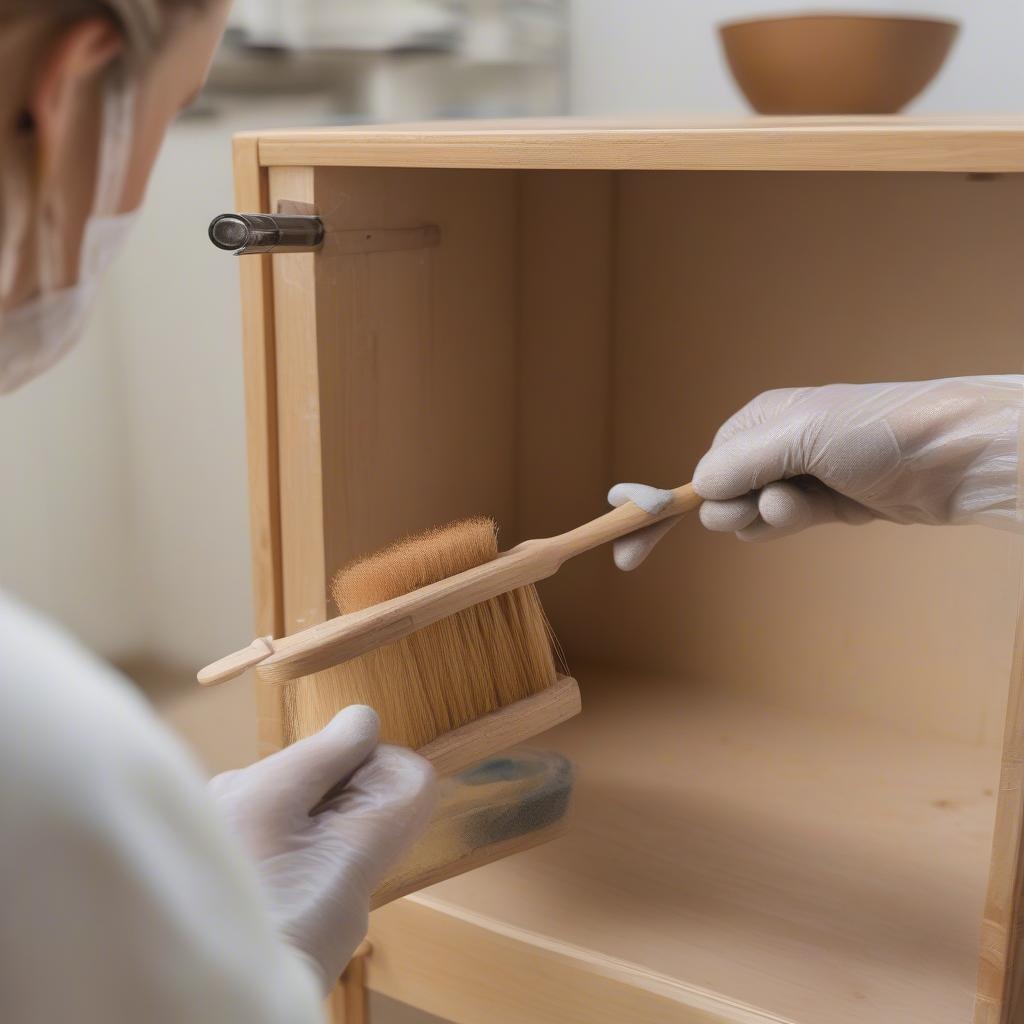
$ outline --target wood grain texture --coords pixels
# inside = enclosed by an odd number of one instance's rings
[[[286,633],[322,621],[328,612],[324,578],[331,568],[327,566],[322,503],[324,483],[321,436],[324,418],[330,415],[332,403],[321,400],[329,384],[322,376],[316,302],[316,270],[319,255],[302,253],[273,256],[275,332],[278,339],[277,378],[283,596]],[[270,171],[270,198],[273,205],[284,199],[314,205],[313,170],[302,168],[275,168]]]
[[[360,945],[342,974],[329,1002],[330,1017],[332,1024],[370,1024],[366,978],[367,974],[367,959],[373,950],[370,944],[364,940]]]
[[[324,251],[327,256],[347,254],[383,252],[416,249],[437,246],[440,242],[440,232],[436,225],[400,229],[377,229],[370,227],[355,229],[334,231],[324,240]]]
[[[712,118],[621,123],[581,120],[457,122],[261,132],[255,135],[263,165],[553,169],[920,171],[1011,172],[1024,170],[1024,117],[1013,115],[1002,117],[812,117]]]
[[[260,634],[280,635],[284,632],[280,538],[276,366],[271,260],[265,255],[239,261],[244,362],[252,576],[255,631]],[[237,137],[233,146],[236,207],[241,211],[270,212],[267,171],[259,165],[256,145],[252,137]],[[258,748],[262,756],[280,748],[284,740],[281,695],[256,680]]]
[[[397,537],[456,519],[487,512],[505,529],[513,530],[515,394],[506,388],[515,362],[514,181],[508,175],[444,175],[427,172],[296,169],[295,173],[315,175],[306,185],[330,234],[370,226],[377,231],[438,224],[441,243],[423,248],[286,257],[275,260],[275,286],[288,330],[298,338],[282,355],[293,378],[287,423],[281,422],[282,510],[286,601],[289,633],[325,619],[328,577],[355,557],[383,547]],[[288,689],[290,736],[304,735],[324,701],[341,700],[328,686],[298,681]],[[311,260],[285,272],[284,260]],[[291,169],[278,167],[270,176],[286,176]]]
[[[630,174],[619,175],[609,481],[638,480],[663,485],[691,472],[724,421],[763,390],[841,382],[918,380],[984,373],[1020,373],[1024,307],[1018,269],[1024,265],[1024,175],[980,182],[944,175]],[[912,733],[996,745],[1002,741],[1021,566],[1021,538],[1000,531],[871,525],[855,529],[827,525],[776,544],[738,545],[730,535],[710,535],[690,516],[669,534],[639,572],[606,573],[599,601],[588,602],[592,623],[586,660],[641,667],[707,682],[770,702],[884,721]]]
[[[1018,622],[1007,709],[990,872],[983,922],[974,1024],[1017,1024],[1024,1012],[1024,933],[1022,917],[1024,898],[1024,597],[1023,593],[1019,605]]]
[[[377,946],[370,981],[371,989],[456,1024],[524,1024],[564,1024],[569,1021],[591,1024],[766,1024],[788,1024],[733,1000],[649,971],[635,964],[596,954],[591,950],[565,943],[546,935],[512,927],[429,894],[416,894],[371,915],[371,933]]]
[[[646,1019],[656,1004],[643,978],[663,979],[675,987],[678,1021],[700,1020],[707,1003],[688,1008],[689,993],[717,994],[719,1019],[836,1024],[958,1024],[970,1018],[998,771],[998,752],[955,742],[911,738],[897,730],[825,715],[790,712],[696,687],[686,680],[585,666],[587,700],[584,714],[549,733],[545,741],[575,762],[577,781],[572,829],[558,842],[437,886],[425,894],[439,911],[443,902],[457,920],[478,919],[470,961],[449,948],[455,966],[431,995],[421,990],[424,961],[404,956],[376,974],[374,984],[397,999],[408,984],[425,1009],[457,1021],[474,1019],[463,1008],[486,989],[494,1003],[494,1020],[511,1020],[528,995],[516,984],[502,937],[516,932],[553,977],[561,971],[552,947],[573,950],[581,971],[590,960],[630,966],[633,992],[620,1020]],[[605,1020],[601,988],[570,980],[556,1004],[564,1019]],[[405,950],[416,941],[373,926],[377,948]],[[451,924],[439,918],[427,934],[444,946]],[[468,962],[490,965],[480,981]],[[756,1009],[733,1015],[730,1004]]]
[[[572,174],[556,171],[531,171],[520,174],[519,200],[520,222],[517,479],[517,515],[522,537],[548,537],[605,511],[610,475],[612,316],[615,300],[612,275],[615,241],[616,175],[602,171]],[[537,587],[550,619],[558,622],[558,636],[571,666],[576,656],[589,658],[594,638],[594,603],[578,599],[581,593],[601,593],[613,568],[606,551],[576,560]]]
[[[612,478],[658,480],[699,458],[721,421],[762,389],[835,381],[920,379],[982,372],[1019,372],[1024,306],[1014,278],[1024,250],[1013,226],[1024,206],[1021,178],[976,183],[938,176],[698,175],[660,177],[628,174],[620,179]],[[916,735],[936,735],[995,745],[1002,735],[1007,679],[1020,688],[1020,671],[1009,666],[1020,565],[1020,541],[998,533],[872,527],[859,532],[830,527],[754,551],[682,524],[637,581],[609,576],[604,619],[595,624],[594,658],[656,667],[778,703],[885,721]],[[979,1022],[1010,1024],[999,1002],[1006,958],[1016,956],[1011,935],[1020,839],[1016,756],[1009,744],[985,926],[980,945]],[[689,408],[689,431],[664,431],[682,401]]]

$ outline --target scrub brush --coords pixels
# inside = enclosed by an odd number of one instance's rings
[[[494,524],[485,518],[463,521],[403,540],[340,571],[332,588],[343,615],[283,639],[262,638],[200,671],[198,678],[205,685],[223,682],[254,666],[262,680],[281,683],[317,673],[316,682],[290,699],[294,739],[320,729],[342,705],[360,702],[375,707],[382,719],[381,738],[418,749],[441,773],[457,770],[518,743],[578,713],[581,704],[576,681],[557,672],[552,637],[533,584],[554,574],[567,559],[698,506],[700,500],[689,483],[674,490],[672,500],[659,512],[651,515],[629,502],[563,535],[524,542],[499,554]]]
[[[345,703],[367,703],[379,713],[382,737],[418,749],[451,731],[554,686],[558,677],[553,639],[536,588],[531,585],[500,595],[432,623],[407,636],[319,674],[318,689],[336,690]],[[381,552],[363,558],[336,573],[331,589],[336,604],[343,615],[361,611],[490,562],[498,555],[496,524],[488,518],[477,518],[454,523],[397,542]],[[303,728],[319,727],[320,723],[302,722]]]

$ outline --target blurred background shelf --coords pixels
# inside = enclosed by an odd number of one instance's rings
[[[565,112],[567,105],[567,0],[350,0],[344,3],[319,3],[306,0],[250,0],[235,7],[233,23],[211,75],[208,93],[262,95],[320,91],[335,110],[331,122],[387,121],[409,117],[523,116]]]

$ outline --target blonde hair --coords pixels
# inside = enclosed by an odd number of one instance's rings
[[[98,14],[106,14],[115,19],[122,27],[129,44],[131,58],[144,60],[158,49],[167,32],[172,18],[181,11],[202,9],[210,0],[0,0],[0,22],[26,16],[42,16],[67,21]]]

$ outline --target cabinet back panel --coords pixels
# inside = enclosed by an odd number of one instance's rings
[[[611,350],[613,319],[614,175],[607,172],[523,172],[520,197],[521,308],[519,348],[519,455],[517,481],[517,518],[521,538],[549,535],[582,523],[607,510],[603,500],[608,487],[611,419]],[[543,583],[543,602],[559,633],[583,657],[590,657],[596,597],[581,600],[580,594],[599,595],[607,584],[607,551],[600,557],[588,557]]]
[[[517,314],[516,213],[517,181],[512,173],[446,172],[325,168],[317,170],[317,203],[329,230],[405,228],[436,224],[440,229],[440,245],[416,249],[339,255],[321,262],[317,299],[320,330],[337,333],[322,349],[331,361],[325,379],[337,408],[324,453],[332,489],[325,494],[325,514],[336,541],[333,561],[338,564],[378,548],[401,535],[464,516],[488,512],[514,531],[515,383]]]
[[[624,172],[613,183],[614,293],[608,481],[637,479],[671,486],[686,480],[722,420],[759,392],[772,387],[1020,371],[1024,320],[1024,217],[1024,179],[972,181],[961,176]],[[687,522],[672,533],[645,567],[628,576],[612,571],[606,551],[587,556],[599,566],[569,566],[558,586],[576,590],[578,610],[565,622],[553,615],[572,658],[673,673],[785,703],[866,715],[914,730],[973,741],[999,742],[1016,612],[1020,546],[1015,537],[977,528],[828,527],[770,545],[746,546]],[[596,512],[602,496],[596,487],[590,502]],[[545,515],[526,511],[525,520],[537,523]]]
[[[780,386],[1017,371],[1021,368],[1024,181],[1014,176],[980,182],[953,175],[463,171],[316,167],[311,194],[330,231],[439,226],[440,245],[402,250],[275,258],[275,290],[286,311],[291,267],[315,292],[316,330],[299,345],[315,345],[319,391],[282,401],[282,505],[285,614],[288,631],[310,624],[311,601],[289,607],[288,593],[321,594],[334,568],[407,532],[468,514],[491,512],[503,527],[503,544],[564,529],[602,511],[605,488],[619,478],[675,484],[687,479],[720,422],[759,391]],[[980,529],[822,528],[776,544],[752,547],[706,533],[692,520],[677,528],[640,572],[619,575],[604,550],[577,560],[542,587],[545,604],[575,667],[594,662],[676,675],[788,704],[876,718],[908,729],[977,742],[998,742],[1010,665],[1020,550],[1017,538]],[[290,493],[321,494],[322,545],[308,544],[310,530]],[[279,384],[302,359],[278,308]],[[322,480],[300,463],[315,434]]]

